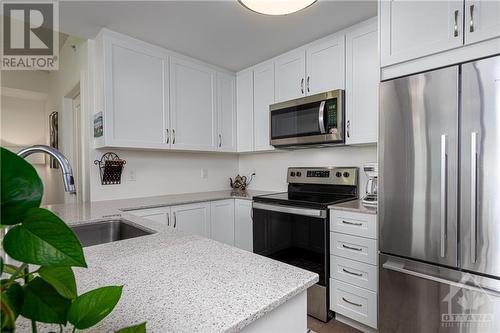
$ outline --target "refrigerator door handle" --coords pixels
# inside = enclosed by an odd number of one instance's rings
[[[490,289],[469,284],[466,284],[446,279],[436,276],[426,274],[415,271],[405,268],[404,263],[389,260],[381,266],[386,269],[398,272],[420,278],[436,282],[474,291],[487,294],[494,297],[500,298],[500,291]]]
[[[471,184],[470,207],[470,217],[471,239],[471,262],[476,264],[477,258],[477,132],[472,132],[471,135],[471,171]]]
[[[447,211],[447,135],[443,134],[441,137],[441,166],[440,203],[440,253],[441,257],[445,257],[446,253],[446,239],[447,231],[446,233]]]

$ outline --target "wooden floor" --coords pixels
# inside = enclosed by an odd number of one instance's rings
[[[309,329],[317,333],[361,333],[361,331],[351,327],[334,319],[331,320],[327,323],[325,323],[309,316],[308,317],[308,329]]]

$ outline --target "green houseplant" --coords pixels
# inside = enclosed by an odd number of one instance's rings
[[[34,168],[22,158],[4,148],[0,148],[1,186],[0,225],[3,237],[2,242],[3,251],[0,259],[1,287],[0,303],[1,307],[1,332],[14,332],[16,328],[16,320],[21,316],[31,321],[32,332],[37,332],[37,322],[59,325],[61,333],[64,329],[83,330],[94,326],[112,312],[122,294],[122,286],[106,286],[78,295],[76,282],[72,267],[87,267],[81,243],[73,232],[61,219],[51,212],[40,207],[43,190],[43,185]],[[125,333],[136,333],[145,332],[145,323],[118,331]],[[19,265],[5,264],[5,254],[18,261]]]

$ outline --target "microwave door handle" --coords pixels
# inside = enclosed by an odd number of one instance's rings
[[[322,101],[320,104],[318,114],[318,120],[320,132],[321,134],[325,134],[326,133],[324,121],[324,112],[326,101]]]

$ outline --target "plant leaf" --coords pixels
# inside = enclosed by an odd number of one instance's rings
[[[8,288],[0,294],[1,310],[1,324],[2,332],[7,331],[13,331],[15,328],[15,322],[20,313],[22,307],[23,301],[23,289],[18,283],[14,283]]]
[[[37,277],[24,286],[24,300],[21,312],[21,315],[29,319],[46,323],[52,323],[65,325],[67,322],[67,313],[72,301],[63,297],[49,284],[38,277]]]
[[[77,297],[73,302],[68,313],[68,321],[78,329],[86,329],[95,325],[107,316],[115,307],[121,297],[123,286],[109,286],[103,287],[88,292]]]
[[[4,262],[3,257],[0,257],[0,275],[4,274],[3,273],[4,267]]]
[[[23,290],[20,284],[16,283],[15,283],[10,286],[2,293],[2,297],[7,296],[9,300],[16,317],[20,314],[22,308],[23,302],[24,297]]]
[[[15,273],[17,271],[18,267],[10,264],[4,264],[4,269],[5,273],[7,273],[11,275]]]
[[[38,271],[38,273],[43,280],[51,285],[62,296],[69,299],[73,299],[77,297],[77,288],[74,273],[70,267],[41,267]]]
[[[45,209],[39,208],[32,208],[25,214],[22,224],[14,226],[4,237],[3,245],[6,253],[18,261],[45,266],[66,266],[87,267],[80,242],[73,232],[61,219],[51,212]]]
[[[1,179],[0,191],[1,195],[0,206],[0,225],[11,225],[20,223],[23,216],[30,208],[39,207],[43,193],[43,185],[35,169],[27,162],[22,158],[11,152],[5,149],[0,147],[0,161]]]
[[[143,322],[143,323],[136,325],[120,329],[114,333],[146,333],[146,322]]]

